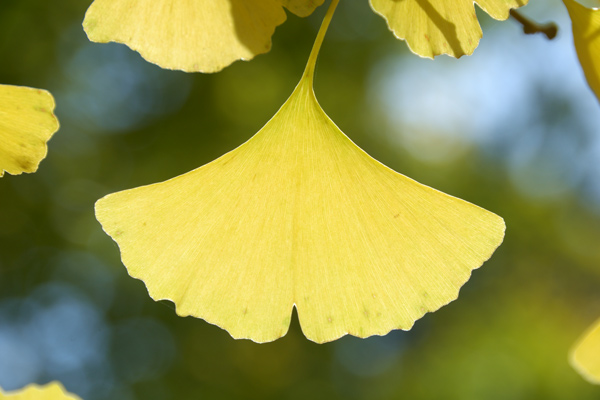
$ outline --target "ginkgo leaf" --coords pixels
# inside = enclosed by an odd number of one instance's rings
[[[564,3],[570,15],[572,22],[573,35],[575,47],[583,70],[589,85],[599,99],[600,97],[600,10],[596,8],[588,8],[573,0],[564,0]]]
[[[596,384],[600,384],[600,318],[587,330],[577,342],[571,351],[570,358],[571,365],[584,377],[589,381]]]
[[[165,68],[182,70],[188,72],[217,72],[237,60],[250,60],[256,55],[268,52],[271,46],[271,37],[276,27],[285,21],[286,15],[283,6],[302,16],[310,14],[324,0],[156,0],[150,1],[128,0],[95,0],[87,11],[83,25],[88,36],[91,41],[104,43],[113,41],[125,44],[142,55],[146,60]]]
[[[58,129],[58,121],[53,113],[55,105],[52,95],[47,91],[25,87],[5,85],[0,85],[0,177],[6,172],[13,175],[35,172],[40,162],[47,155],[47,142]]]
[[[0,388],[0,399],[21,400],[82,400],[78,396],[68,393],[60,383],[55,381],[44,386],[40,386],[33,384],[29,385],[22,389],[8,392],[3,392]]]
[[[382,0],[370,0],[371,7],[386,20],[389,27],[399,39],[406,40],[409,47],[415,54],[429,58],[442,54],[447,54],[456,58],[472,54],[482,36],[482,32],[475,11],[475,2],[492,17],[498,20],[504,20],[508,18],[510,10],[527,4],[527,0]]]
[[[287,332],[294,305],[303,331],[309,339],[321,343],[349,334],[361,337],[385,334],[393,329],[410,329],[415,320],[455,299],[472,271],[488,259],[503,239],[505,225],[500,217],[476,206],[413,181],[374,160],[344,135],[319,106],[312,88],[314,64],[324,31],[322,27],[305,73],[291,96],[276,114],[251,140],[207,165],[170,180],[109,195],[96,202],[96,215],[106,232],[119,244],[123,261],[132,277],[143,279],[153,299],[169,299],[176,304],[178,314],[196,316],[225,329],[234,337],[263,342],[275,340]]]

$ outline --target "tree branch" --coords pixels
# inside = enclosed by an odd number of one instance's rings
[[[541,24],[531,20],[512,8],[509,13],[515,20],[522,24],[524,34],[530,34],[543,33],[550,41],[557,35],[558,29],[557,25],[553,22]]]

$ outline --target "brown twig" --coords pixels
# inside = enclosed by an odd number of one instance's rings
[[[538,23],[529,19],[517,11],[513,9],[510,11],[510,15],[517,21],[522,24],[524,34],[530,34],[543,33],[550,40],[557,36],[558,29],[557,25],[553,22],[541,24]]]

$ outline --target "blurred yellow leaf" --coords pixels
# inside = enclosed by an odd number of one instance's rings
[[[278,0],[282,5],[295,14],[301,17],[305,17],[312,14],[313,10],[322,4],[323,4],[324,0]]]
[[[415,54],[425,57],[432,58],[441,54],[447,54],[454,57],[459,57],[472,54],[482,36],[482,32],[476,16],[474,3],[478,4],[482,9],[495,19],[502,20],[507,19],[511,8],[516,8],[527,4],[527,0],[463,0],[370,0],[371,7],[387,21],[389,27],[399,39],[406,40],[409,47]]]
[[[22,389],[16,391],[4,392],[0,389],[0,399],[21,400],[82,400],[77,396],[66,392],[62,385],[58,382],[52,382],[44,386],[29,385]]]
[[[58,121],[53,114],[55,105],[54,100],[49,92],[38,89],[6,85],[0,85],[0,177],[6,172],[15,175],[25,172],[30,173],[36,171],[40,162],[47,155],[47,142],[58,129]]]
[[[167,69],[177,69],[189,72],[217,72],[237,60],[251,60],[255,55],[269,52],[271,45],[271,37],[276,27],[285,21],[286,15],[283,6],[302,16],[309,15],[324,0],[156,0],[150,1],[128,0],[95,0],[87,11],[83,25],[90,40],[103,43],[113,41],[125,44],[142,55],[146,60]]]
[[[588,8],[579,3],[574,0],[564,0],[564,3],[571,17],[574,41],[575,47],[583,70],[589,85],[599,99],[600,97],[600,9]]]
[[[589,381],[596,384],[600,384],[600,318],[588,329],[576,343],[571,352],[570,359],[572,366],[584,377]]]
[[[457,298],[459,289],[468,279],[472,270],[487,260],[502,241],[505,227],[502,218],[478,207],[415,182],[374,160],[345,136],[321,109],[313,93],[313,70],[324,31],[322,27],[301,82],[275,116],[248,142],[205,166],[165,182],[111,194],[96,202],[96,215],[105,230],[120,246],[122,258],[131,276],[144,280],[152,298],[173,300],[180,316],[193,315],[226,329],[234,338],[249,338],[258,342],[274,341],[288,331],[293,306],[297,308],[302,330],[309,339],[319,343],[334,340],[348,333],[360,337],[385,334],[393,329],[410,329],[415,320]],[[333,1],[328,14],[329,19],[337,1]]]

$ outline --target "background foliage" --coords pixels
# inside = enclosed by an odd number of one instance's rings
[[[119,44],[89,44],[81,27],[87,1],[4,0],[0,6],[0,79],[2,83],[47,88],[55,95],[61,128],[49,144],[49,154],[35,174],[0,179],[0,387],[12,389],[56,379],[87,400],[114,399],[278,398],[433,399],[594,399],[600,389],[585,383],[567,364],[567,351],[577,337],[600,313],[600,135],[600,106],[585,84],[570,38],[570,28],[565,9],[558,1],[534,2],[523,11],[538,20],[555,19],[562,29],[556,41],[523,35],[514,20],[499,24],[479,12],[485,35],[474,56],[453,60],[443,57],[433,61],[417,58],[387,32],[384,21],[371,12],[366,1],[347,1],[340,4],[322,51],[316,75],[316,93],[326,111],[349,137],[381,162],[418,181],[480,205],[504,217],[508,227],[505,242],[464,287],[458,300],[417,322],[413,330],[362,340],[350,337],[320,346],[302,336],[295,315],[289,335],[271,344],[232,340],[226,332],[197,319],[176,317],[172,303],[151,301],[142,283],[127,276],[114,243],[102,231],[93,214],[93,202],[107,193],[168,179],[210,161],[247,140],[276,112],[299,80],[325,7],[306,20],[289,15],[289,21],[276,30],[272,51],[250,63],[238,62],[214,76],[160,70]]]

